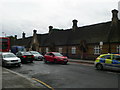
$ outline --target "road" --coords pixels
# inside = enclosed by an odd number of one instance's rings
[[[18,68],[19,67],[15,67],[9,68],[14,71],[22,74],[26,76],[31,78],[35,78],[44,82],[54,88],[116,88],[120,87],[118,85],[120,84],[118,80],[120,79],[120,73],[116,71],[111,71],[107,70],[101,71],[95,70],[94,66],[89,64],[70,63],[68,63],[68,65],[55,64],[49,63],[51,64],[44,64],[44,62],[42,61],[34,61],[34,63],[23,64],[22,67]]]

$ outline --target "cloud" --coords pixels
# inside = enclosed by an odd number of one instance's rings
[[[97,23],[104,22],[111,20],[111,10],[115,8],[117,8],[118,0],[3,0],[2,3],[2,22],[1,22],[3,27],[2,30],[3,30],[9,35],[13,35],[17,34],[19,38],[20,36],[21,38],[21,34],[24,30],[28,36],[31,36],[32,35],[32,31],[33,29],[37,29],[38,31],[38,33],[47,33],[48,31],[48,27],[51,25],[56,28],[61,28],[65,29],[73,27],[72,26],[72,21],[73,19],[77,19],[78,21],[78,26],[81,26],[93,24]]]

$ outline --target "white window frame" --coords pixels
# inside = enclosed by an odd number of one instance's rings
[[[98,45],[97,44],[94,48],[94,54],[96,55],[100,54],[100,46]]]
[[[117,53],[120,53],[120,45],[117,45]]]
[[[76,54],[76,47],[75,46],[71,48],[71,52],[72,54]]]
[[[48,46],[46,49],[46,53],[49,51]]]
[[[58,51],[59,49],[59,53],[62,53],[63,48],[61,47],[59,47]]]

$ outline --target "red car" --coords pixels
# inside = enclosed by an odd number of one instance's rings
[[[46,63],[51,62],[58,63],[67,64],[68,60],[68,58],[67,57],[62,55],[61,53],[55,52],[49,52],[45,54],[44,57],[45,57],[44,62]]]

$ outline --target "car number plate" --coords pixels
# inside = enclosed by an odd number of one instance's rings
[[[28,58],[31,58],[31,56],[28,56]]]

